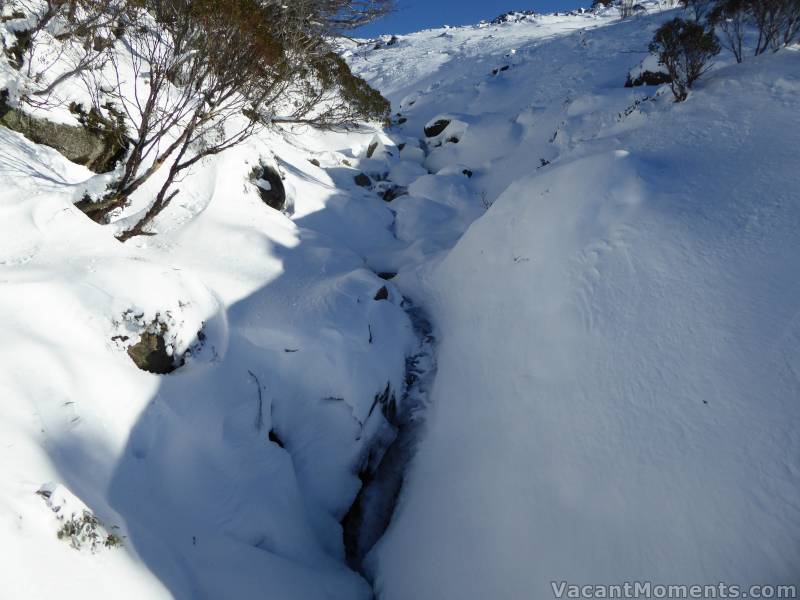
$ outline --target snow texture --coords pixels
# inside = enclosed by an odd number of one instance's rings
[[[622,21],[616,9],[557,15],[511,13],[496,23],[422,31],[383,43],[342,41],[342,52],[355,70],[392,100],[396,123],[386,131],[368,123],[348,133],[276,128],[198,166],[179,184],[180,194],[153,225],[159,235],[118,243],[113,234],[134,220],[162,183],[155,177],[107,227],[91,222],[73,206],[85,193],[100,194],[113,175],[96,175],[0,126],[0,558],[5,569],[0,598],[288,599],[477,600],[552,597],[550,582],[800,583],[800,197],[800,53],[794,47],[737,64],[724,53],[683,104],[674,104],[668,87],[624,88],[625,76],[643,62],[653,30],[676,13],[652,1],[644,15]],[[348,567],[342,522],[359,496],[385,510],[391,503],[379,488],[362,490],[394,432],[379,400],[388,387],[422,425],[390,527],[357,572]],[[148,327],[159,327],[181,368],[166,377],[139,371],[126,352]],[[96,517],[104,532],[115,531],[123,545],[92,553],[58,538],[63,512]],[[287,206],[282,213],[265,205],[250,175],[258,165],[272,165],[284,178]],[[0,78],[13,99],[32,84],[2,56]],[[407,445],[377,479],[395,491]],[[24,23],[10,18],[0,25],[6,44]],[[59,93],[86,103],[80,84],[69,84]],[[70,112],[57,109],[37,115],[72,124]],[[449,122],[436,136],[423,131],[440,120]],[[370,188],[353,182],[361,172],[371,178]],[[355,532],[372,543],[382,532]]]

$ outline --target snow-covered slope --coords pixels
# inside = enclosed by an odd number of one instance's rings
[[[172,215],[177,221],[186,212],[203,214],[143,244],[121,244],[70,206],[70,184],[87,176],[52,152],[34,147],[17,134],[2,130],[4,148],[17,154],[3,160],[3,284],[0,290],[3,317],[2,374],[3,556],[13,579],[10,590],[27,590],[11,597],[45,597],[65,581],[83,597],[158,597],[154,590],[142,591],[131,579],[149,581],[148,567],[175,597],[252,597],[269,587],[280,597],[316,598],[328,587],[341,599],[368,596],[368,585],[344,568],[340,523],[359,488],[358,468],[380,426],[380,410],[369,420],[376,393],[403,386],[405,356],[415,347],[410,324],[391,285],[379,279],[348,246],[297,224],[265,206],[247,181],[248,159],[268,150],[262,142],[229,154],[197,176],[195,197]],[[126,570],[117,551],[82,557],[56,538],[57,522],[36,491],[50,481],[64,484],[109,525],[121,526],[126,552],[136,552],[143,563]],[[195,344],[202,328],[202,346],[175,375],[163,377],[140,372],[115,340],[129,333],[130,316],[143,323],[167,314],[171,329],[177,332],[176,352]],[[297,214],[312,210],[335,190],[318,170],[314,186],[298,183]],[[286,166],[309,164],[303,153],[274,139],[269,147],[285,149]],[[374,301],[377,292],[386,285],[392,290],[387,301]],[[388,212],[377,198],[363,199]]]
[[[359,599],[548,598],[553,579],[592,584],[644,579],[668,583],[797,583],[800,570],[800,197],[800,53],[793,48],[736,65],[723,55],[684,104],[674,104],[667,89],[622,87],[626,76],[644,57],[653,30],[671,14],[651,4],[649,15],[621,22],[616,12],[531,16],[501,24],[434,30],[344,49],[351,66],[392,99],[397,124],[387,131],[315,132],[306,128],[265,133],[195,169],[180,185],[181,194],[156,223],[157,236],[117,243],[112,228],[93,224],[71,204],[107,180],[0,126],[0,559],[5,568],[0,598]],[[155,319],[167,326],[175,353],[188,352],[185,366],[165,377],[139,371],[124,350]],[[96,547],[63,535],[64,525],[86,509],[123,541],[121,547]],[[247,176],[261,162],[281,171],[290,202],[282,213],[266,207]],[[387,534],[365,560],[363,575],[354,571],[388,517],[407,451],[421,437]],[[0,58],[3,86],[20,76]],[[396,434],[399,440],[378,470],[381,454]],[[386,403],[394,393],[401,417]],[[156,183],[136,195],[146,201]]]
[[[595,16],[544,17],[532,23],[421,32],[352,61],[400,106],[406,133],[443,117],[459,123],[459,143],[433,148],[425,163],[433,170],[456,164],[474,172],[473,184],[493,205],[440,264],[422,269],[408,284],[425,297],[440,330],[439,369],[424,437],[391,529],[372,558],[379,596],[388,600],[551,597],[551,581],[598,584],[648,580],[663,583],[796,584],[800,578],[800,284],[800,55],[795,48],[735,65],[725,55],[684,104],[674,104],[668,90],[622,88],[626,73],[641,60],[654,27],[671,13],[658,14],[598,28]]]

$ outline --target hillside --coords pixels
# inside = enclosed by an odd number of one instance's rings
[[[542,16],[532,22],[424,32],[402,37],[395,45],[352,60],[357,67],[384,90],[408,120],[400,131],[418,131],[431,120],[450,119],[459,141],[433,149],[424,164],[434,170],[460,165],[475,173],[470,184],[491,206],[442,260],[408,275],[404,283],[425,299],[440,330],[439,368],[424,437],[393,525],[372,558],[380,598],[509,598],[550,597],[550,582],[723,582],[744,586],[766,582],[792,584],[798,582],[798,423],[800,390],[800,265],[799,128],[800,55],[793,49],[736,64],[725,55],[685,103],[675,105],[667,87],[624,89],[624,75],[642,59],[654,28],[671,14],[658,14],[610,24],[594,16]]]
[[[0,127],[0,320],[0,556],[6,568],[0,598],[363,599],[414,600],[552,598],[551,583],[800,584],[800,196],[800,53],[795,46],[737,63],[724,51],[683,104],[674,102],[668,86],[624,88],[626,75],[643,60],[656,27],[679,12],[650,2],[644,15],[621,20],[616,9],[556,15],[512,15],[492,23],[340,44],[352,69],[392,101],[393,123],[337,132],[282,125],[199,163],[179,182],[180,194],[154,223],[154,234],[120,242],[114,238],[160,188],[158,177],[136,192],[133,205],[101,227],[74,206],[110,180],[5,127]],[[163,334],[175,372],[161,376],[138,369],[129,350],[154,332]],[[17,89],[25,76],[0,57],[0,88]],[[35,111],[36,116],[75,126],[76,116],[62,107]],[[95,517],[100,544],[64,529]],[[278,211],[263,200],[281,186],[287,201]],[[7,46],[18,23],[8,14],[1,25]]]

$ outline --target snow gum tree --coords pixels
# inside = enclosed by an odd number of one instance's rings
[[[63,102],[54,92],[63,82],[76,77],[85,77],[89,72],[102,66],[105,55],[104,49],[112,42],[125,6],[125,0],[12,0],[9,4],[13,15],[19,18],[22,25],[16,28],[15,41],[8,52],[11,64],[25,74],[27,85],[21,90],[19,99],[22,104],[44,107]]]
[[[721,51],[720,45],[713,30],[696,22],[675,18],[658,28],[648,49],[658,56],[661,64],[665,66],[671,79],[670,84],[673,93],[677,102],[684,101],[693,85],[710,67],[710,60]]]
[[[274,0],[129,0],[122,40],[127,50],[109,49],[106,75],[91,84],[121,106],[131,125],[131,148],[119,178],[101,200],[85,199],[78,206],[94,220],[105,223],[113,212],[128,206],[131,195],[162,169],[166,169],[165,181],[147,208],[119,238],[124,241],[134,236],[149,234],[149,226],[179,192],[174,186],[184,172],[205,158],[220,153],[243,142],[261,128],[277,123],[299,122],[324,127],[342,126],[359,119],[387,119],[389,104],[357,76],[332,51],[329,40],[332,33],[361,24],[388,11],[391,1],[301,0],[290,3]]]
[[[800,0],[716,0],[707,16],[708,22],[721,32],[724,48],[729,49],[740,64],[744,59],[744,39],[747,28],[751,26],[755,28],[758,35],[754,48],[754,55],[760,55],[769,50],[776,52],[781,48],[793,44],[800,36]]]

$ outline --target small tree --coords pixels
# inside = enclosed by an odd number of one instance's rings
[[[205,158],[237,146],[260,129],[273,123],[304,123],[327,127],[362,118],[388,117],[388,104],[380,102],[366,83],[354,76],[340,58],[332,54],[326,38],[332,27],[356,26],[380,7],[389,6],[389,0],[354,2],[347,0],[298,0],[290,4],[279,0],[131,0],[130,22],[126,24],[125,41],[130,51],[123,56],[113,51],[108,58],[113,67],[110,81],[92,82],[93,89],[107,89],[132,122],[132,146],[121,177],[102,200],[82,202],[79,207],[97,222],[105,222],[113,211],[128,206],[131,195],[163,168],[167,168],[166,179],[154,199],[132,227],[117,236],[123,241],[148,232],[148,227],[179,192],[171,187],[183,173]],[[131,61],[135,77],[128,81],[122,59]],[[363,5],[366,12],[363,16],[355,9]]]
[[[756,56],[763,53],[770,48],[774,52],[785,46],[791,45],[800,33],[800,0],[747,0],[749,12],[758,30],[758,38],[755,51]]]
[[[72,78],[85,76],[94,69],[100,68],[104,61],[104,50],[111,42],[119,23],[124,7],[124,0],[14,0],[12,6],[32,24],[30,28],[16,32],[16,41],[10,51],[12,64],[26,75],[26,85],[20,92],[20,102],[40,106],[59,103],[60,99],[51,98],[59,85]]]
[[[781,5],[782,16],[781,23],[781,35],[780,42],[784,46],[788,46],[796,41],[800,36],[800,0],[782,0]]]
[[[693,85],[711,66],[710,59],[720,52],[720,46],[713,31],[697,23],[676,18],[663,24],[656,32],[648,50],[658,56],[660,63],[666,67],[671,79],[671,88],[677,102],[684,101]]]
[[[748,8],[749,0],[719,0],[709,15],[709,23],[722,32],[722,46],[731,51],[738,63],[742,63],[744,58],[743,45],[744,35],[749,17]]]
[[[686,12],[690,13],[693,17],[695,21],[702,21],[714,7],[716,0],[680,0],[680,2]]]
[[[635,0],[619,0],[619,4],[620,16],[623,18],[627,18],[633,15],[634,11]]]

